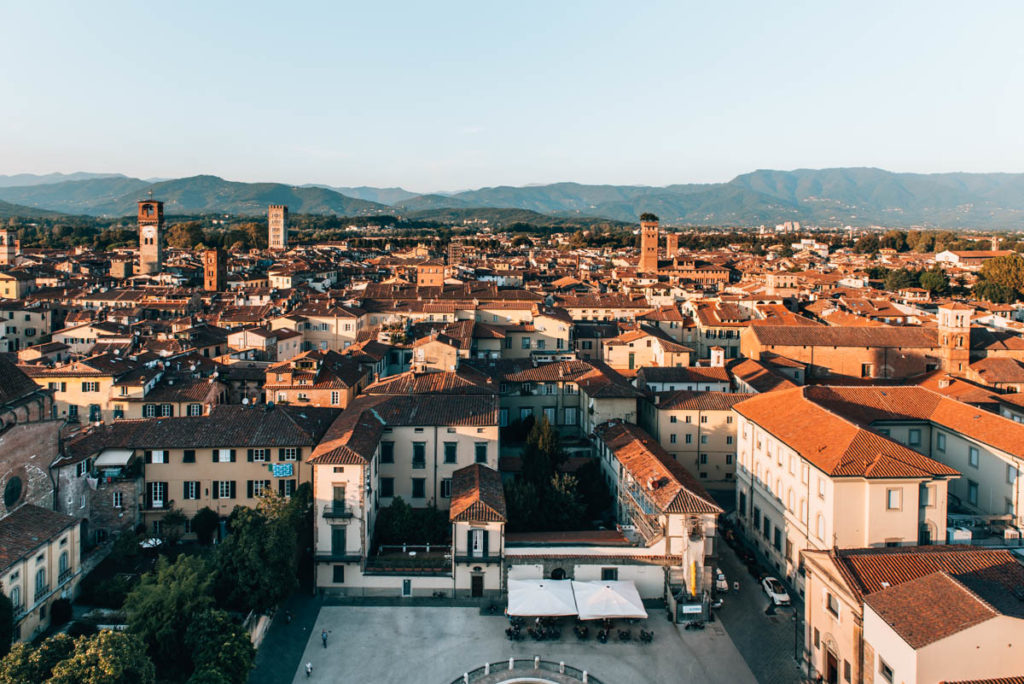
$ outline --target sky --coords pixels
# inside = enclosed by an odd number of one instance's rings
[[[1015,1],[699,2],[585,1],[449,2],[43,2],[0,0],[0,174],[90,171],[167,178],[209,173],[232,180],[404,187],[419,192],[566,181],[650,185],[724,181],[751,170],[871,166],[897,171],[1024,171],[1024,40],[1024,3]]]

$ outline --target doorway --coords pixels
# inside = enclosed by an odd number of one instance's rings
[[[412,597],[411,581],[412,580],[406,579],[402,581],[402,597]]]
[[[825,681],[829,684],[838,684],[839,679],[838,660],[836,655],[830,651],[826,651]]]
[[[481,574],[471,576],[471,597],[475,598],[479,598],[483,596],[484,584],[484,576]]]

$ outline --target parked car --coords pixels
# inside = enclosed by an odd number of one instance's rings
[[[775,606],[786,606],[791,605],[791,600],[787,591],[780,581],[774,577],[769,576],[762,579],[762,587],[765,593],[772,601]]]
[[[720,568],[716,568],[715,575],[715,589],[721,593],[726,593],[729,589],[729,584],[724,574]]]

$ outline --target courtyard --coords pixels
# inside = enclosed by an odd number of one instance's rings
[[[505,661],[509,658],[540,658],[585,670],[605,684],[652,684],[666,682],[715,682],[738,684],[757,681],[719,622],[710,623],[704,631],[687,631],[667,621],[661,610],[651,612],[650,619],[632,625],[622,622],[621,628],[632,628],[633,639],[625,643],[613,638],[603,645],[594,638],[595,627],[586,641],[579,641],[572,630],[573,620],[565,619],[559,641],[509,641],[504,634],[509,621],[503,615],[488,615],[478,607],[422,606],[323,605],[311,626],[304,652],[294,672],[294,682],[312,681],[351,684],[406,682],[447,684],[487,662]],[[641,627],[654,632],[653,644],[643,644],[636,639]],[[305,663],[313,663],[313,675],[307,681]],[[321,631],[328,630],[327,648],[322,647]]]

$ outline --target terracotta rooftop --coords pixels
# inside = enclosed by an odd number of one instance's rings
[[[804,326],[781,326],[759,325],[750,327],[750,334],[754,335],[760,344],[771,346],[825,346],[848,347],[891,347],[932,348],[938,346],[937,330],[916,327]]]
[[[79,519],[30,504],[24,504],[0,520],[0,570],[4,570],[25,557],[50,539],[68,528],[78,524]]]
[[[449,515],[451,522],[507,522],[507,515],[503,488],[500,473],[481,464],[472,464],[454,472],[452,478],[452,492]]]

